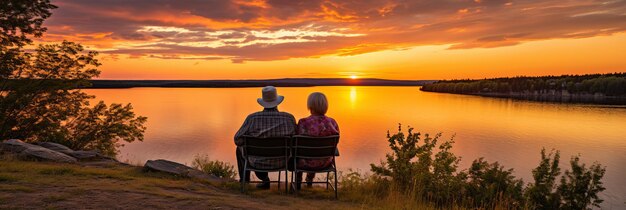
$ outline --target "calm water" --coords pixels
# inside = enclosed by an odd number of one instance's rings
[[[338,158],[338,167],[344,170],[350,168],[368,171],[370,163],[379,163],[388,151],[386,136],[387,130],[396,131],[399,123],[413,127],[418,132],[434,134],[442,131],[444,139],[455,135],[456,143],[453,150],[458,155],[462,156],[461,167],[466,168],[475,158],[484,157],[489,161],[498,161],[507,167],[515,168],[516,175],[527,181],[531,180],[531,170],[538,165],[541,148],[556,148],[562,152],[562,168],[569,168],[569,157],[580,153],[584,162],[598,161],[608,168],[604,179],[607,189],[603,194],[606,209],[626,209],[626,127],[626,108],[543,103],[447,94],[421,92],[417,87],[311,87],[307,88],[279,88],[279,93],[287,98],[278,108],[282,111],[288,111],[298,118],[307,117],[306,98],[313,90],[326,93],[330,103],[328,115],[336,119],[341,131],[340,151],[342,156]],[[217,89],[211,88],[186,89],[182,88],[134,88],[128,89],[85,90],[108,103],[132,103],[137,113],[148,117],[145,141],[131,143],[122,148],[119,159],[141,165],[147,160],[160,158],[189,164],[196,154],[207,155],[212,158],[235,163],[233,135],[249,113],[261,110],[255,101],[260,94],[260,88]]]

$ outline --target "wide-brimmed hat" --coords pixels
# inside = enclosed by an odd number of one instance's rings
[[[284,96],[277,95],[277,91],[275,87],[271,86],[267,86],[263,88],[262,89],[262,98],[258,98],[257,101],[259,104],[265,108],[271,108],[276,107],[284,100]]]

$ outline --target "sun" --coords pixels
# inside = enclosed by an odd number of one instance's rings
[[[356,75],[351,75],[350,78],[353,79],[358,79],[358,76]]]

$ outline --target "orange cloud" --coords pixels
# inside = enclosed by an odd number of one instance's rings
[[[626,31],[626,1],[616,0],[597,1],[593,0],[564,1],[554,0],[533,0],[514,2],[507,0],[454,0],[450,1],[428,0],[415,1],[385,0],[346,1],[334,0],[314,0],[304,1],[282,0],[213,0],[209,1],[141,0],[128,1],[124,0],[101,1],[97,0],[57,0],[52,2],[60,7],[46,24],[49,28],[48,34],[41,41],[75,40],[107,54],[168,59],[229,59],[234,62],[275,60],[330,55],[353,55],[383,50],[404,48],[413,46],[449,44],[451,49],[488,48],[515,45],[526,42],[549,39],[590,37],[617,33]]]

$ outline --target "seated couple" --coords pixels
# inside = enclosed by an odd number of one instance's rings
[[[310,94],[307,101],[307,106],[310,111],[311,115],[308,117],[300,119],[297,124],[293,115],[286,112],[280,112],[277,107],[283,101],[284,97],[278,95],[275,87],[271,86],[267,86],[262,89],[262,98],[258,98],[257,101],[264,109],[263,111],[252,113],[245,120],[243,124],[234,137],[237,148],[236,152],[239,175],[240,180],[243,179],[244,161],[248,161],[252,167],[262,169],[275,168],[280,166],[284,166],[284,159],[255,159],[251,157],[247,160],[245,160],[239,147],[243,145],[243,135],[261,138],[276,137],[289,137],[295,135],[302,135],[319,137],[335,135],[339,135],[339,129],[337,124],[334,119],[325,116],[328,108],[328,102],[324,94],[317,92]],[[299,160],[297,164],[299,168],[305,167],[313,170],[326,168],[332,164],[332,158],[325,158],[321,159],[313,159]],[[269,189],[270,185],[270,180],[267,172],[255,172],[256,176],[263,182],[256,186],[262,189]],[[316,173],[308,173],[306,179],[308,186],[311,186]],[[300,185],[302,178],[302,173],[298,173],[296,182]],[[250,179],[249,170],[246,175],[247,182]]]

